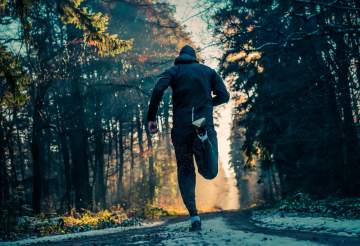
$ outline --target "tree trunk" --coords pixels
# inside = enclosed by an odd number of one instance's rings
[[[143,138],[143,126],[140,113],[139,114],[137,117],[137,126],[138,140],[140,155],[140,162],[142,174],[142,178],[146,177],[146,168],[145,159],[145,154]]]
[[[164,118],[164,124],[165,128],[164,135],[166,147],[167,152],[168,162],[171,162],[172,158],[171,146],[170,135],[170,131],[171,129],[169,121],[170,101],[170,97],[169,93],[167,93],[164,98],[164,114],[163,112]]]
[[[41,213],[42,181],[43,179],[41,170],[43,166],[43,158],[41,152],[41,143],[42,129],[43,121],[42,116],[43,98],[45,94],[45,89],[38,88],[34,90],[38,93],[35,97],[35,102],[33,116],[32,136],[31,149],[33,164],[33,174],[32,178],[33,182],[33,209],[35,214]]]
[[[6,164],[5,147],[5,137],[3,125],[3,122],[1,122],[0,129],[0,178],[1,176],[0,183],[0,193],[1,191],[0,198],[0,207],[3,207],[6,203],[9,198],[9,180],[7,172]]]
[[[85,136],[84,130],[80,129],[76,129],[70,136],[70,142],[72,161],[72,181],[74,188],[75,202],[75,206],[77,209],[84,208],[89,208],[90,204],[90,195],[89,178],[89,174],[86,149],[87,147],[87,140]]]
[[[342,114],[342,125],[343,135],[342,133],[343,141],[344,166],[346,185],[345,189],[348,195],[356,195],[358,189],[357,188],[360,184],[358,176],[359,175],[358,152],[358,142],[356,129],[352,110],[351,97],[349,85],[349,68],[350,64],[348,63],[345,51],[346,49],[344,38],[341,38],[337,43],[338,45],[336,55],[339,69],[338,69],[337,73],[339,77],[338,78],[339,101],[341,106]]]
[[[129,197],[129,201],[131,205],[133,204],[134,196],[133,197],[134,191],[134,168],[135,164],[134,149],[134,123],[132,119],[131,121],[131,125],[130,148],[130,159],[131,157],[130,164],[130,176]]]
[[[119,201],[122,197],[123,191],[123,171],[124,157],[123,130],[123,124],[121,120],[119,123],[119,130],[117,138],[118,138],[119,156],[117,171],[118,171],[118,186],[117,188],[118,192],[118,197]]]
[[[73,100],[74,104],[73,119],[73,128],[70,135],[70,143],[72,162],[72,183],[74,188],[75,198],[75,205],[77,209],[90,207],[90,200],[91,196],[89,182],[89,172],[87,152],[88,144],[86,134],[86,129],[83,122],[84,112],[81,94],[80,93],[80,89],[77,81],[72,81],[73,89]]]
[[[67,139],[65,134],[61,133],[60,137],[61,151],[63,159],[64,166],[65,184],[65,194],[66,206],[66,210],[68,210],[74,205],[72,200],[71,197],[72,186],[71,179],[71,170],[69,153]]]
[[[149,157],[149,169],[148,176],[149,174],[149,179],[148,188],[149,186],[148,193],[148,200],[151,204],[152,203],[154,202],[155,194],[155,189],[156,181],[154,165],[155,161],[154,162],[154,157],[153,146],[150,132],[149,131],[146,126],[146,132],[148,149]]]
[[[25,178],[25,157],[23,151],[23,146],[20,135],[19,129],[18,126],[16,130],[17,132],[17,142],[19,154],[20,160],[20,166],[21,178],[22,182]]]
[[[14,150],[15,146],[14,147],[13,139],[11,135],[12,135],[12,125],[11,127],[7,138],[8,140],[8,149],[10,162],[11,172],[11,182],[13,187],[15,188],[18,186],[18,182],[16,169],[15,160]]]
[[[104,166],[104,153],[103,134],[103,130],[101,124],[101,119],[98,119],[96,132],[95,133],[95,170],[96,174],[95,191],[95,199],[97,204],[101,209],[105,208],[105,202],[106,198],[105,197]],[[99,114],[99,112],[96,113]]]
[[[142,192],[142,202],[146,203],[146,193],[145,189],[146,185],[146,166],[145,157],[146,155],[144,151],[143,136],[143,126],[141,118],[142,118],[140,114],[140,110],[139,110],[136,121],[137,123],[138,142],[139,146],[140,154],[140,163],[142,175],[142,183],[141,181],[142,188],[141,186]]]

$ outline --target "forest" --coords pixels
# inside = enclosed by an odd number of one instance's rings
[[[94,214],[109,211],[141,218],[184,214],[177,183],[176,162],[170,135],[172,124],[172,103],[170,89],[165,93],[157,117],[160,133],[152,135],[147,127],[146,116],[152,90],[160,73],[171,66],[181,47],[188,43],[198,50],[201,63],[208,48],[195,43],[189,29],[176,16],[176,8],[182,1],[162,1],[140,0],[0,0],[0,235],[3,240],[13,240],[14,231],[26,230],[19,226],[19,218],[30,217],[52,218],[61,216],[78,217],[83,213]],[[214,41],[208,46],[216,46],[221,52],[216,70],[221,74],[231,93],[230,127],[217,123],[217,127],[228,129],[230,136],[226,141],[229,146],[229,166],[234,175],[240,208],[249,208],[262,204],[274,204],[300,193],[317,200],[332,198],[340,199],[354,199],[360,212],[360,94],[359,68],[360,2],[355,0],[296,0],[292,1],[236,0],[221,1],[200,0],[195,14],[185,19],[198,18],[206,23],[208,33]],[[222,116],[220,108],[214,116],[220,122]],[[38,234],[45,235],[52,233],[39,230]]]
[[[360,172],[359,145],[360,118],[359,67],[359,16],[360,4],[356,1],[318,1],[297,0],[293,1],[231,1],[230,5],[216,12],[214,32],[219,38],[219,42],[227,48],[219,65],[223,75],[231,81],[231,88],[238,93],[236,98],[238,102],[234,128],[241,126],[245,128],[243,149],[246,162],[251,165],[256,159],[260,159],[270,184],[281,189],[281,195],[285,196],[299,190],[322,197],[337,194],[347,196],[359,196],[359,176]]]

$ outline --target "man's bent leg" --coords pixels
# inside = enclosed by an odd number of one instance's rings
[[[218,148],[216,132],[213,127],[209,127],[207,130],[208,139],[202,142],[197,136],[194,140],[193,149],[199,173],[206,179],[212,179],[216,177],[218,173]]]

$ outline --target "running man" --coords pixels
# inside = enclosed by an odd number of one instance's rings
[[[191,225],[189,231],[197,231],[201,230],[201,222],[197,211],[195,199],[195,185],[196,179],[194,165],[194,156],[200,174],[207,179],[212,179],[216,177],[218,172],[218,149],[216,132],[214,128],[213,117],[213,107],[228,102],[229,98],[229,94],[220,76],[211,68],[198,62],[195,51],[191,46],[185,45],[181,50],[179,56],[175,59],[174,66],[168,69],[159,76],[151,97],[147,117],[149,131],[153,134],[157,133],[156,115],[164,92],[170,85],[172,89],[173,115],[173,127],[171,130],[171,138],[174,146],[177,163],[177,171],[179,187],[183,201],[190,215]]]

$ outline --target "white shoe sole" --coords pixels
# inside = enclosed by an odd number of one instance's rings
[[[193,125],[198,128],[202,127],[205,123],[206,119],[203,117],[199,119],[192,122],[192,126]]]

